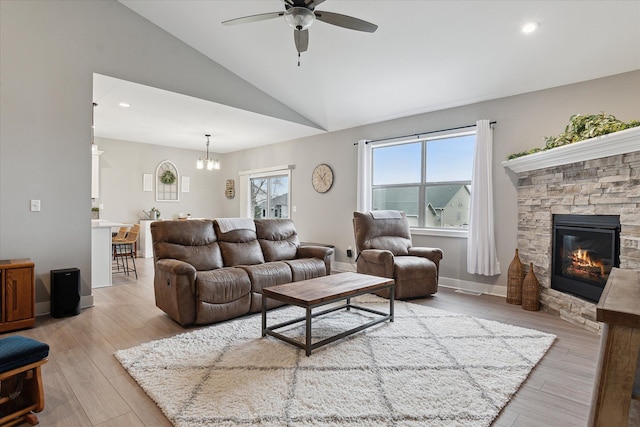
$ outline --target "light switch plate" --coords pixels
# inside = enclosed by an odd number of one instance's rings
[[[41,201],[39,200],[31,200],[30,203],[30,210],[33,212],[39,212],[41,209]]]

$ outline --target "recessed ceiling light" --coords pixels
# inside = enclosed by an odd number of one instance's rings
[[[125,102],[120,102],[118,105],[121,107],[125,108],[129,108],[130,106],[131,105]]]
[[[525,33],[531,33],[535,31],[539,28],[539,23],[535,22],[529,22],[525,24],[524,24],[522,28],[522,32]]]

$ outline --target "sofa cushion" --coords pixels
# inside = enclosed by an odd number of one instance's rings
[[[434,262],[427,258],[412,256],[398,256],[394,258],[394,266],[395,272],[394,276],[398,280],[424,280],[427,278],[437,280],[437,268]]]
[[[209,271],[201,271],[197,273],[197,287],[198,291],[196,324],[204,324],[213,323],[225,320],[245,314],[249,311],[251,300],[250,290],[251,286],[247,273],[239,268],[228,267]]]
[[[169,220],[167,221],[154,221],[150,225],[153,241],[154,257],[156,262],[161,259],[176,259],[189,263],[197,270],[209,270],[223,267],[223,260],[214,229],[212,220]]]
[[[324,276],[326,275],[326,267],[323,260],[316,258],[305,258],[301,259],[290,260],[284,261],[290,266],[292,273],[292,279],[294,282]]]
[[[225,266],[250,265],[264,263],[263,253],[257,240],[256,232],[254,229],[246,228],[231,229],[230,231],[222,232],[218,222],[214,219],[214,229],[217,235],[223,261]],[[239,221],[238,224],[243,224]]]
[[[197,285],[197,295],[199,300],[211,303],[224,303],[236,300],[243,296],[248,295],[251,289],[251,282],[246,272],[242,268],[228,267],[216,269],[217,270],[201,271],[197,272],[196,287]]]
[[[239,267],[246,271],[249,276],[251,282],[252,296],[250,312],[259,312],[262,308],[262,290],[267,287],[288,283],[292,282],[292,273],[290,267],[284,262],[267,262],[269,263]],[[267,307],[269,309],[280,306],[285,304],[269,298]]]
[[[295,259],[297,254],[297,249],[299,245],[298,235],[292,220],[288,219],[263,219],[255,221],[257,237],[263,253],[266,262]]]
[[[284,262],[271,262],[262,264],[243,266],[238,267],[246,271],[251,282],[251,291],[261,293],[263,288],[271,286],[289,283],[292,281],[292,273],[290,267]]]

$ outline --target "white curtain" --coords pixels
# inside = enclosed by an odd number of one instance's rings
[[[370,144],[367,144],[365,140],[360,140],[358,143],[358,159],[357,182],[357,211],[361,212],[370,211],[371,209],[371,162],[372,150]]]
[[[472,193],[471,197],[469,231],[467,246],[467,271],[472,274],[477,274],[489,276],[494,276],[500,274],[500,264],[497,257],[495,241],[492,178],[492,151],[493,139],[492,130],[489,120],[481,120],[476,123],[476,141],[472,177]]]

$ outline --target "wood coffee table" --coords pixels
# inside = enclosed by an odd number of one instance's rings
[[[393,323],[395,286],[393,279],[350,272],[345,272],[291,283],[264,288],[262,292],[262,336],[270,335],[305,350],[308,357],[312,350],[388,320]],[[312,344],[312,319],[319,316],[343,309],[349,310],[353,308],[382,316],[367,323]],[[271,326],[267,326],[267,298],[298,306],[306,309],[306,316],[297,318]],[[375,292],[384,289],[390,289],[389,308],[389,314],[368,308],[351,304],[351,298],[361,295]],[[298,341],[277,332],[274,330],[304,321],[306,328],[304,343]],[[346,299],[345,304],[330,308],[313,314],[311,309]]]

